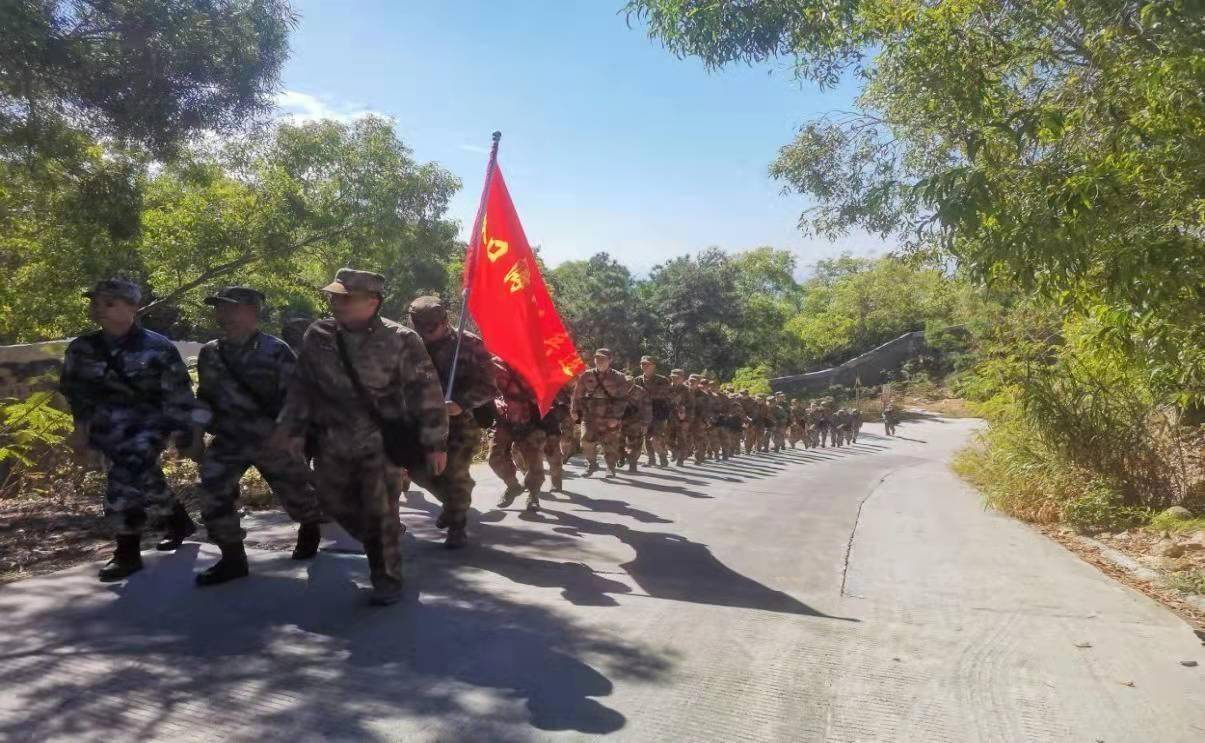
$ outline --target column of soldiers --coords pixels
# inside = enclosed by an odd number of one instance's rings
[[[165,533],[156,549],[175,550],[198,527],[167,486],[159,461],[169,443],[199,464],[200,513],[209,538],[219,547],[220,559],[195,576],[200,587],[220,584],[249,575],[238,503],[240,479],[255,466],[298,529],[293,559],[311,559],[319,549],[322,522],[333,520],[364,545],[372,586],[372,604],[396,603],[402,591],[399,497],[412,479],[442,504],[436,522],[449,548],[464,547],[474,483],[469,470],[485,431],[492,428],[488,462],[506,486],[497,507],[506,508],[526,492],[526,510],[539,511],[546,461],[553,493],[562,490],[562,465],[580,450],[587,478],[602,470],[612,479],[621,465],[634,474],[644,453],[648,466],[677,466],[793,448],[855,443],[862,420],[857,410],[832,410],[831,403],[789,403],[783,394],[758,396],[676,368],[664,377],[651,356],[640,358],[640,373],[630,377],[612,367],[613,353],[604,347],[594,352],[594,365],[565,387],[543,416],[530,385],[503,360],[490,354],[481,338],[466,332],[459,344],[439,297],[418,297],[409,306],[410,327],[380,316],[385,277],[371,272],[342,268],[323,290],[332,316],[301,328],[290,324],[295,347],[259,329],[265,295],[248,287],[228,287],[206,298],[223,336],[204,345],[198,358],[195,395],[187,368],[172,342],[138,323],[141,294],[138,285],[119,279],[102,281],[85,294],[96,329],[68,346],[60,386],[76,423],[70,444],[102,453],[108,465],[104,512],[115,528],[114,557],[99,572],[101,581],[118,581],[142,569],[141,536],[149,523],[162,523]],[[893,429],[894,411],[883,416]]]

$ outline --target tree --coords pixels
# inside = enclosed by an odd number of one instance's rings
[[[136,214],[140,229],[133,235],[116,236],[92,223],[35,225],[21,232],[19,246],[11,235],[0,235],[0,257],[14,256],[23,285],[0,287],[0,302],[11,325],[0,329],[15,340],[31,340],[77,332],[87,326],[78,292],[96,278],[121,272],[144,283],[151,296],[147,311],[157,327],[172,325],[181,334],[206,325],[209,315],[198,301],[203,292],[237,281],[256,285],[267,292],[270,305],[291,310],[317,312],[318,289],[344,264],[383,272],[388,279],[385,312],[398,316],[416,292],[443,288],[448,260],[459,251],[455,224],[445,218],[448,202],[460,182],[437,165],[417,163],[386,120],[368,117],[351,124],[327,121],[268,129],[251,139],[238,139],[215,152],[198,152],[165,165],[146,181]],[[54,313],[52,322],[44,319],[48,309]]]
[[[587,355],[599,347],[607,347],[619,355],[619,363],[626,364],[637,362],[646,349],[647,330],[651,324],[644,300],[629,270],[605,253],[599,253],[584,261],[568,261],[545,273],[557,307],[575,340],[578,350]]]
[[[711,247],[694,256],[685,256],[671,260],[652,269],[647,285],[647,294],[651,313],[657,320],[656,348],[666,364],[695,370],[709,370],[725,377],[731,375],[743,361],[737,341],[741,328],[743,304],[737,285],[737,272],[727,255],[720,248]]]
[[[632,0],[628,15],[647,21],[649,32],[678,54],[699,56],[711,66],[790,57],[800,77],[830,84],[846,73],[865,81],[858,109],[806,122],[770,170],[775,177],[817,204],[801,221],[806,228],[828,236],[854,228],[895,236],[915,251],[942,249],[974,279],[1038,294],[1086,316],[1101,318],[1099,342],[1112,343],[1148,369],[1165,392],[1183,401],[1205,399],[1205,265],[1199,173],[1205,172],[1205,105],[1202,43],[1205,15],[1181,0],[906,1],[878,3],[849,0],[769,0],[765,2]]]
[[[270,109],[279,72],[288,52],[288,33],[297,20],[286,0],[224,0],[197,2],[185,0],[9,0],[0,6],[0,153],[59,157],[78,148],[77,132],[91,139],[146,146],[157,155],[167,155],[189,137],[205,131],[229,132]]]

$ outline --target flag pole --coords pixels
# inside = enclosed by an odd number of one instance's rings
[[[499,130],[492,133],[492,143],[482,193],[469,242],[469,249],[471,252],[476,240],[479,245],[482,222],[492,179],[495,169],[501,134]],[[457,339],[445,394],[445,403],[451,401],[455,382],[455,376],[463,341],[465,324],[467,317],[471,283],[466,274],[462,291],[462,302],[457,331]],[[470,254],[464,270],[469,271],[475,263]]]

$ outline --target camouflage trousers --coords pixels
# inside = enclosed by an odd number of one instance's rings
[[[836,446],[848,445],[852,441],[850,429],[847,425],[841,425],[834,428],[833,432],[834,442]]]
[[[398,590],[402,581],[402,559],[400,547],[401,524],[398,513],[398,505],[402,484],[402,469],[389,462],[382,449],[364,455],[348,456],[322,451],[316,460],[315,485],[323,511],[352,536],[363,544],[369,563],[371,581],[374,587],[383,590]]]
[[[739,427],[730,426],[723,429],[723,450],[726,457],[739,456],[741,449],[741,440],[742,432]]]
[[[782,450],[786,444],[787,426],[784,424],[774,426],[772,434],[772,440],[775,450]]]
[[[797,423],[791,424],[788,430],[788,441],[791,448],[795,448],[797,443],[804,441],[806,447],[806,434],[803,426]]]
[[[649,459],[649,464],[654,464],[654,459],[659,457],[663,461],[668,458],[669,446],[668,440],[669,432],[669,420],[654,420],[651,425],[646,436],[645,449]]]
[[[492,469],[503,481],[509,487],[518,485],[514,451],[516,450],[526,469],[523,486],[530,493],[538,493],[544,481],[543,455],[548,437],[544,431],[536,426],[508,426],[499,421],[494,428],[489,455],[489,463]]]
[[[104,514],[117,533],[122,535],[141,534],[148,519],[156,521],[163,519],[171,512],[176,500],[168,485],[160,464],[160,457],[166,446],[166,436],[157,430],[145,430],[133,425],[107,425],[93,424],[90,430],[90,446],[104,455],[107,463],[107,481],[104,502]]]
[[[602,446],[604,459],[609,468],[613,468],[618,460],[622,439],[621,420],[613,418],[591,418],[584,421],[583,425],[582,446],[583,454],[588,464],[596,464],[598,447]]]
[[[709,441],[709,435],[707,424],[702,421],[692,422],[690,435],[696,464],[702,464],[707,457]]]
[[[764,429],[760,426],[756,424],[751,424],[745,428],[744,444],[746,453],[751,453],[760,448],[760,443]]]
[[[447,463],[443,473],[437,477],[431,477],[426,470],[409,473],[410,478],[425,490],[432,494],[442,504],[442,517],[451,529],[464,528],[471,505],[475,482],[471,476],[470,471],[474,456],[480,444],[481,429],[471,413],[463,413],[450,419],[447,446]]]
[[[284,451],[265,446],[261,442],[219,433],[211,441],[200,464],[201,498],[201,512],[210,540],[217,544],[227,544],[244,541],[245,533],[241,528],[237,500],[240,493],[239,483],[246,470],[253,466],[257,469],[282,507],[292,520],[301,524],[319,523],[323,518],[312,482],[312,472],[305,461]]]
[[[824,423],[819,423],[816,428],[816,440],[821,447],[827,447],[829,438],[831,432],[831,428],[830,424]]]
[[[559,443],[563,459],[567,459],[581,450],[580,439],[578,429],[578,425],[573,421],[572,417],[566,414],[560,423],[560,432]]]
[[[679,463],[684,463],[690,452],[689,433],[689,426],[687,422],[671,418],[667,425],[667,446],[674,460]]]
[[[722,429],[718,422],[714,422],[709,425],[707,432],[708,442],[707,446],[708,454],[713,458],[718,458],[722,453],[723,441]]]
[[[622,448],[619,459],[623,461],[637,461],[644,448],[646,431],[642,423],[639,419],[623,421],[621,425]]]

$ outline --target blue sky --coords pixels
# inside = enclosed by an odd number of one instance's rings
[[[853,236],[835,243],[802,235],[795,224],[806,203],[797,196],[781,196],[766,167],[802,120],[830,110],[852,108],[853,87],[824,92],[797,84],[784,67],[736,68],[709,74],[698,60],[675,58],[618,14],[623,0],[448,2],[298,0],[301,21],[292,38],[293,54],[283,73],[282,110],[299,118],[322,116],[354,117],[369,111],[394,117],[399,134],[421,160],[438,162],[462,178],[464,187],[452,204],[451,214],[468,231],[477,207],[491,130],[504,132],[499,160],[530,241],[539,246],[551,265],[605,251],[640,273],[668,258],[715,244],[733,252],[767,244],[796,252],[802,267],[845,250],[868,255],[886,249],[875,237]]]

